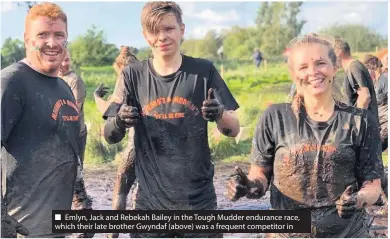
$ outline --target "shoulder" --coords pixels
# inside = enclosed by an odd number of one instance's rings
[[[23,63],[19,62],[17,62],[1,70],[1,79],[4,80],[12,80],[20,77],[21,76],[26,76],[26,73],[28,73],[28,69],[29,67]]]
[[[201,58],[197,58],[185,55],[183,55],[184,64],[186,64],[186,66],[193,67],[195,67],[199,69],[212,70],[215,68],[212,62],[209,60]]]
[[[363,109],[359,108],[339,102],[337,102],[337,110],[341,113],[342,121],[350,122],[351,124],[355,124],[358,129],[360,125],[376,123],[376,119],[374,115],[367,109]]]
[[[31,71],[29,73],[30,68],[26,65],[25,64],[20,62],[17,62],[1,70],[1,85],[2,89],[6,87],[10,84],[14,85],[12,86],[18,85],[22,86],[24,81],[25,77],[28,76]]]
[[[290,103],[280,103],[276,104],[273,104],[267,107],[262,113],[260,117],[260,118],[264,118],[282,117],[290,117],[294,116],[294,114],[292,110],[291,105]]]
[[[349,71],[350,69],[351,73],[361,72],[365,72],[369,74],[369,73],[365,65],[358,60],[356,60],[352,62],[351,63],[349,67]]]
[[[140,72],[148,68],[148,63],[147,65],[148,59],[145,60],[137,62],[134,62],[129,64],[123,68],[123,72],[126,74],[130,74],[132,72]]]

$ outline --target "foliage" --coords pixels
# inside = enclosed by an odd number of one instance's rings
[[[118,49],[115,45],[107,43],[107,41],[103,30],[98,30],[94,25],[82,36],[77,37],[69,46],[73,64],[77,67],[84,66],[99,66],[108,65],[112,64],[119,53]]]
[[[383,47],[387,47],[387,43],[388,39],[380,35],[371,29],[363,25],[352,24],[342,25],[337,24],[322,30],[321,33],[328,34],[332,36],[338,36],[343,38],[349,43],[352,52],[367,51],[374,51],[376,47],[382,48]]]
[[[7,38],[4,43],[1,50],[1,69],[2,69],[24,58],[25,56],[25,50],[23,42],[18,39]]]

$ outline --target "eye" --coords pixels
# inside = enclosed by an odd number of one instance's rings
[[[307,66],[303,66],[299,67],[299,69],[300,71],[308,69],[307,68]]]

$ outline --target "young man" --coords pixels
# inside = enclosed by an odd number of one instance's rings
[[[52,210],[70,210],[72,202],[74,188],[77,194],[85,192],[79,160],[79,134],[80,130],[79,111],[72,93],[69,87],[62,79],[58,78],[58,71],[65,55],[67,42],[67,16],[58,5],[51,3],[43,3],[34,6],[30,9],[26,17],[24,39],[26,50],[26,58],[2,70],[1,75],[1,112],[2,178],[2,237],[16,237],[18,233],[25,235],[28,233],[16,229],[21,227],[13,222],[16,220],[29,230],[28,237],[60,237],[65,235],[52,233]]]
[[[378,111],[375,91],[373,83],[371,76],[367,68],[359,61],[352,58],[349,44],[345,41],[339,38],[335,39],[335,52],[338,59],[338,67],[342,67],[345,72],[344,88],[347,99],[349,104],[358,108],[368,109],[374,116],[378,118]]]
[[[124,137],[126,128],[134,127],[135,131],[134,139],[136,154],[135,164],[136,176],[139,181],[139,186],[134,209],[161,210],[194,210],[217,209],[217,204],[215,190],[213,184],[214,169],[211,157],[207,134],[207,122],[211,121],[216,123],[223,134],[234,138],[239,133],[239,121],[234,111],[239,107],[237,103],[212,63],[203,59],[194,58],[180,54],[180,44],[184,34],[184,25],[182,21],[182,12],[179,6],[173,2],[148,2],[143,9],[141,19],[144,36],[153,51],[153,58],[127,66],[123,71],[123,76],[127,98],[123,105],[112,107],[106,112],[105,137],[108,143],[117,143]],[[183,234],[133,234],[132,237],[162,237],[167,236],[171,237],[184,235]],[[185,236],[217,237],[221,234],[206,235],[191,234]]]

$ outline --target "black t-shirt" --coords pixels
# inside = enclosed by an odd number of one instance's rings
[[[4,147],[2,151],[2,169],[6,179],[2,177],[2,189],[8,212],[30,230],[30,237],[52,237],[52,210],[66,210],[71,208],[74,183],[76,176],[78,161],[78,136],[80,131],[79,114],[72,92],[68,85],[60,78],[47,76],[37,72],[22,62],[18,62],[2,70],[1,75],[1,142]]]
[[[358,95],[357,92],[360,87],[367,87],[369,91],[371,96],[371,100],[369,104],[368,109],[374,116],[378,117],[378,109],[376,95],[374,85],[372,80],[370,74],[367,69],[360,61],[356,60],[351,63],[349,67],[346,71],[344,82],[344,87],[347,98],[349,104],[356,107]]]
[[[310,119],[303,108],[298,121],[291,108],[291,104],[279,104],[273,105],[266,109],[259,119],[254,135],[251,156],[252,163],[259,166],[272,168],[274,178],[271,184],[271,204],[274,209],[281,210],[290,210],[306,208],[313,209],[319,209],[326,213],[314,220],[319,230],[327,231],[324,226],[329,227],[329,221],[335,224],[335,230],[342,230],[350,221],[340,218],[337,214],[335,202],[349,185],[356,184],[361,186],[364,181],[380,178],[383,168],[377,119],[368,111],[337,103],[335,107],[335,112],[327,122],[317,122]]]
[[[224,106],[226,110],[236,110],[239,106],[213,64],[207,60],[183,56],[182,64],[176,73],[166,76],[159,76],[152,67],[151,59],[129,65],[123,71],[123,78],[125,82],[125,95],[129,94],[134,100],[137,107],[142,110],[142,116],[141,123],[135,126],[136,170],[136,175],[139,180],[139,189],[136,207],[142,209],[170,210],[177,209],[210,209],[216,206],[216,196],[213,184],[214,167],[212,162],[208,139],[207,121],[203,119],[201,112],[202,105],[207,96],[208,89],[213,88],[216,96]]]

